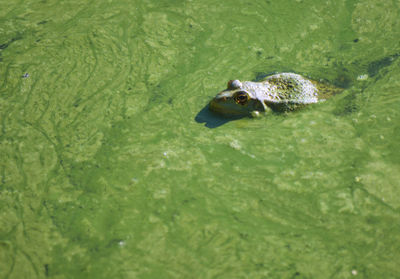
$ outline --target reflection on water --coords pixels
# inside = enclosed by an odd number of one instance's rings
[[[204,123],[205,127],[210,128],[216,128],[228,122],[244,118],[244,116],[235,116],[225,117],[212,112],[209,108],[209,104],[208,104],[196,115],[195,120],[196,122],[200,123]]]

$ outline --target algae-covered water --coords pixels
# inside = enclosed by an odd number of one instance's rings
[[[321,1],[314,0],[250,1],[169,1],[113,1],[0,1],[0,278],[376,278],[400,278],[400,1],[357,0]],[[295,72],[317,80],[321,79],[345,89],[343,93],[323,102],[292,113],[272,115],[258,119],[246,118],[230,121],[208,114],[207,102],[232,79],[253,80],[262,75],[283,71]]]

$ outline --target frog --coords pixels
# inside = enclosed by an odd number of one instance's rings
[[[250,81],[230,80],[227,85],[228,88],[219,93],[210,101],[209,106],[210,110],[222,116],[248,116],[257,117],[270,111],[281,112],[288,112],[296,110],[307,105],[324,101],[328,98],[343,91],[343,89],[327,83],[306,78],[299,74],[287,72],[288,73],[279,73],[268,76],[259,81]]]

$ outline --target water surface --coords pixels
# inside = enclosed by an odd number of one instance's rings
[[[366,0],[362,1],[184,1],[8,1],[0,0],[0,92],[1,96],[0,173],[0,278],[367,278],[399,278],[400,250],[400,58],[400,7],[397,1]],[[208,102],[231,79],[252,80],[261,75],[282,71],[292,71],[346,88],[342,94],[294,113],[273,115],[264,118],[227,121],[212,117],[204,109]]]

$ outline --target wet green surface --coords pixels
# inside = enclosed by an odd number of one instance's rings
[[[399,1],[137,1],[0,1],[0,125],[0,278],[375,278],[400,278],[400,58]],[[264,73],[292,71],[347,88],[342,94],[294,113],[225,122],[201,111],[212,97],[226,86],[228,79],[254,79]]]

